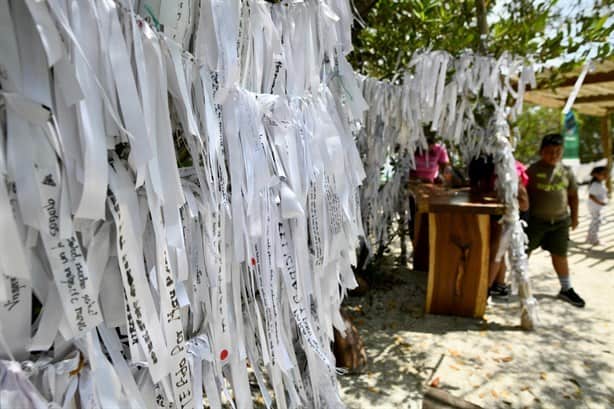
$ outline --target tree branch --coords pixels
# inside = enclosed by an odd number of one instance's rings
[[[360,17],[364,20],[367,16],[371,9],[376,5],[377,1],[378,0],[353,0],[354,5]]]
[[[486,16],[486,8],[484,0],[475,0],[476,14],[478,26],[478,49],[482,55],[486,54],[487,47],[486,46],[486,39],[488,32],[488,28]]]

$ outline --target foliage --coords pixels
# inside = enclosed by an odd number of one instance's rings
[[[578,115],[577,120],[580,128],[580,150],[579,154],[581,163],[586,163],[596,161],[602,159],[604,154],[601,137],[601,118],[592,116]],[[614,135],[614,129],[610,129],[610,135]],[[614,125],[611,115],[610,124]]]
[[[590,8],[585,5],[586,1],[576,0],[565,2],[566,8],[561,7],[558,0],[504,0],[497,4],[493,1],[485,0],[468,1],[462,0],[355,0],[356,8],[364,22],[364,27],[356,27],[354,34],[355,50],[350,56],[356,69],[373,77],[392,79],[405,69],[414,51],[425,48],[440,49],[456,54],[466,49],[479,50],[482,38],[489,54],[498,56],[507,51],[513,54],[531,57],[538,63],[557,61],[563,69],[568,69],[591,53],[596,57],[613,56],[612,41],[614,30],[613,6],[606,0],[595,0]],[[478,33],[475,3],[484,2],[490,26],[487,36],[483,39]]]
[[[519,115],[515,124],[519,129],[520,139],[517,143],[514,155],[520,161],[526,164],[532,163],[538,156],[538,151],[542,137],[548,133],[561,131],[561,109],[540,107],[527,105],[521,115]]]
[[[471,29],[472,8],[466,2],[430,0],[381,0],[376,2],[366,15],[362,16],[366,25],[355,37],[355,50],[350,56],[356,68],[366,74],[379,78],[390,78],[404,69],[409,62],[415,50],[428,47],[451,51],[455,51],[477,46],[475,30]],[[449,34],[464,32],[463,36]]]
[[[562,114],[560,109],[526,105],[523,113],[519,115],[515,124],[518,128],[520,135],[520,139],[517,143],[515,154],[517,159],[526,164],[531,163],[537,159],[541,138],[549,132],[561,132],[561,118]],[[603,151],[601,143],[601,123],[599,118],[576,113],[576,120],[579,128],[580,136],[580,162],[585,163],[595,161],[603,158]]]

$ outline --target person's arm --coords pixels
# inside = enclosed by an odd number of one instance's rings
[[[571,214],[571,227],[573,231],[578,225],[578,212],[579,202],[577,190],[572,190],[568,192],[568,203],[570,208]]]
[[[450,177],[446,178],[446,174],[447,176],[451,170],[450,161],[445,146],[441,145],[441,150],[440,155],[438,159],[439,170],[438,177],[440,181],[448,183],[450,182]]]
[[[518,203],[520,212],[524,212],[528,211],[529,207],[529,198],[528,193],[526,189],[522,184],[523,183],[519,183],[518,190]]]
[[[590,194],[589,197],[589,199],[598,204],[605,207],[606,203],[598,199],[594,194]]]
[[[575,176],[570,168],[567,168],[569,185],[568,186],[568,204],[570,208],[571,216],[571,227],[573,231],[578,225],[579,221],[578,206],[579,208],[578,187],[577,182]]]
[[[449,167],[450,169],[450,163],[448,162],[440,162],[439,165],[439,170],[440,174],[443,174]]]
[[[438,162],[440,169],[441,173],[442,172],[450,165],[450,160],[445,146],[444,145],[440,145],[440,150],[441,148],[440,154],[438,158]]]

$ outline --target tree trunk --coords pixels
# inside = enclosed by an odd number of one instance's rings
[[[346,333],[341,333],[335,329],[334,332],[334,342],[333,349],[336,361],[336,366],[345,368],[351,372],[357,372],[366,365],[367,361],[366,353],[363,341],[359,334],[357,329],[354,325],[348,313],[342,308],[340,311],[343,318],[346,329]]]
[[[487,50],[486,38],[488,33],[488,28],[486,16],[486,8],[484,0],[475,0],[476,9],[476,13],[478,28],[478,46],[477,48],[480,53],[484,55],[486,54]]]

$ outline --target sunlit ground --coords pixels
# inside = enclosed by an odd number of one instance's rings
[[[572,234],[570,257],[572,268],[572,284],[588,303],[585,309],[579,309],[556,299],[559,286],[547,253],[536,251],[530,259],[530,271],[535,294],[539,302],[540,329],[530,334],[519,329],[519,306],[516,298],[489,304],[484,321],[444,316],[422,316],[426,284],[426,274],[395,267],[393,254],[381,265],[382,280],[364,296],[349,298],[347,305],[366,345],[369,364],[360,374],[349,374],[340,378],[343,399],[350,408],[420,408],[424,384],[433,384],[485,408],[613,408],[614,402],[614,205],[607,206],[610,222],[602,227],[601,241],[605,244],[595,249],[583,244],[588,226],[588,211],[582,202],[580,227]],[[584,187],[580,193],[583,198],[587,194]]]

